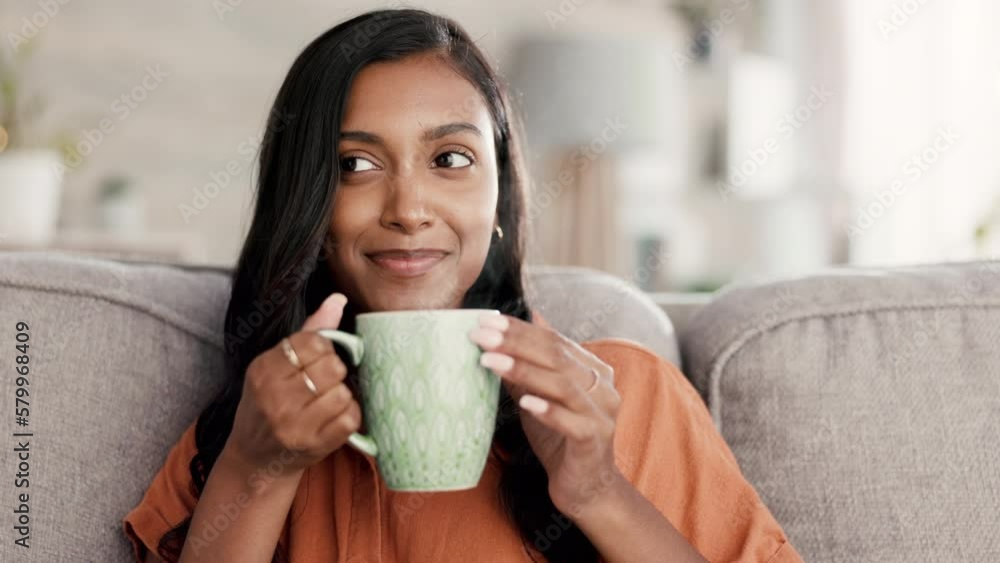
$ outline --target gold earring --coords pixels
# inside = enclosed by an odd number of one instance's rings
[[[495,231],[499,239],[503,239],[504,235],[502,228],[498,225],[495,227]]]

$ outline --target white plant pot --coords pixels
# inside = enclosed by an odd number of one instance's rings
[[[139,197],[133,193],[129,195],[118,197],[100,202],[98,206],[98,221],[101,227],[106,231],[118,234],[132,234],[140,232],[143,228],[144,222],[144,209]]]
[[[56,151],[46,150],[13,149],[0,153],[0,242],[44,243],[52,239],[55,234],[58,218],[62,184],[62,172],[60,156]]]

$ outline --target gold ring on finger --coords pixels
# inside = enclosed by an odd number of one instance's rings
[[[301,371],[306,386],[309,390],[314,396],[318,396],[319,394],[318,390],[315,384],[303,368]]]
[[[600,382],[600,374],[596,368],[591,368],[591,373],[592,371],[594,377],[593,382],[587,390],[586,393],[591,393],[597,387]]]
[[[294,349],[288,338],[287,337],[282,339],[281,344],[284,353],[291,364],[297,369],[301,369],[302,365],[297,354]]]

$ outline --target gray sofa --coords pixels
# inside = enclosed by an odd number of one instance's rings
[[[727,288],[692,318],[678,339],[664,313],[647,297],[611,277],[580,269],[538,268],[530,271],[535,304],[556,328],[579,340],[609,335],[636,339],[685,368],[748,477],[808,561],[1000,561],[1000,304],[1000,263],[874,271],[837,271],[809,278]],[[9,489],[0,502],[7,519],[8,539],[0,547],[0,561],[123,562],[131,560],[119,520],[140,498],[173,442],[221,385],[221,326],[229,292],[225,271],[115,262],[47,254],[0,253],[0,325],[9,342],[0,347],[0,363],[9,374],[0,383],[9,405],[3,451],[18,447],[13,432],[30,431],[30,487],[13,488],[14,460],[6,463]],[[14,425],[16,323],[27,322],[30,339],[29,426]],[[30,492],[30,550],[14,546],[11,534],[19,492]]]

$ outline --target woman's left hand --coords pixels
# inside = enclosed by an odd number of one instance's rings
[[[591,353],[556,331],[504,315],[487,314],[481,317],[480,327],[470,332],[470,338],[483,349],[481,364],[500,376],[511,395],[530,416],[521,416],[521,422],[530,445],[548,473],[550,497],[557,508],[571,517],[579,513],[584,506],[625,481],[615,464],[613,440],[620,397],[613,384],[614,370]]]

